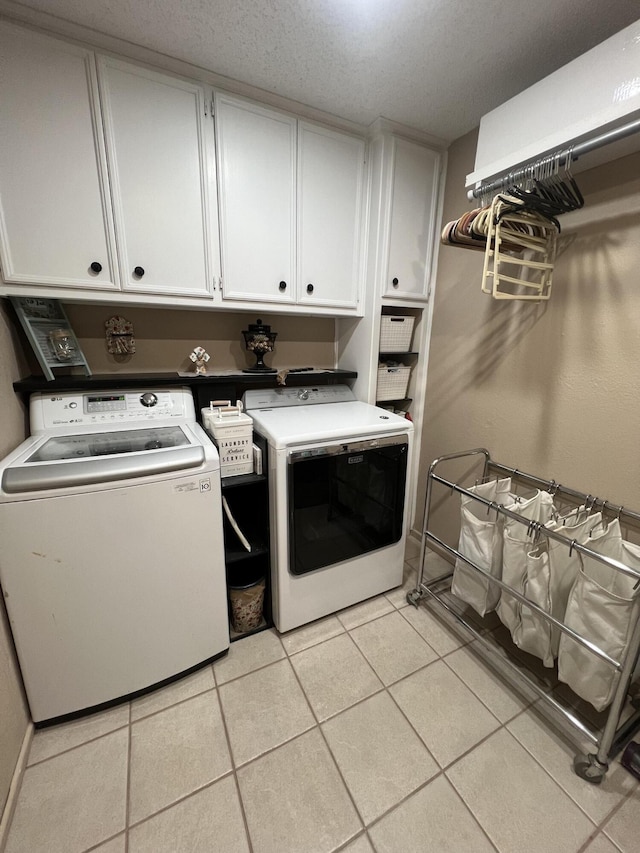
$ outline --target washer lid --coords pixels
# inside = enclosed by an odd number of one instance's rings
[[[178,426],[122,430],[115,430],[110,432],[75,434],[49,437],[25,462],[47,462],[71,459],[77,460],[131,453],[143,453],[153,450],[187,446],[191,443],[183,430]]]
[[[413,425],[406,419],[378,407],[359,401],[352,401],[296,407],[286,407],[271,409],[252,410],[250,414],[254,422],[254,427],[277,449],[315,442],[345,439],[412,431]]]
[[[113,483],[125,483],[148,482],[150,477],[172,479],[182,473],[191,474],[197,469],[201,473],[218,471],[220,464],[216,448],[199,424],[184,424],[100,433],[31,436],[0,462],[0,503],[8,499],[23,499],[87,487],[109,487]]]

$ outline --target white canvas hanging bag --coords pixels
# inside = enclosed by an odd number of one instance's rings
[[[494,577],[500,578],[502,566],[503,516],[466,495],[461,495],[461,525],[458,549],[461,554]],[[458,558],[454,570],[451,591],[473,607],[481,617],[494,610],[500,596],[500,588]],[[513,502],[514,497],[511,493],[511,478],[499,479],[469,487],[468,491],[490,501],[502,505]]]
[[[640,586],[635,579],[592,558],[581,556],[581,567],[569,595],[564,621],[566,625],[616,660],[621,660],[627,646],[640,611]],[[560,680],[568,684],[575,693],[590,703],[599,711],[604,710],[612,701],[620,675],[614,668],[563,633],[559,643],[558,670]],[[623,563],[636,571],[640,571],[640,547],[622,539],[619,522],[616,518],[600,535],[594,534],[585,545],[594,551]]]
[[[568,598],[581,564],[579,554],[570,548],[570,541],[587,544],[591,531],[602,523],[601,513],[588,514],[583,506],[567,515],[545,526],[568,539],[567,544],[553,539],[545,540],[541,548],[528,553],[524,589],[525,596],[560,621],[564,619]],[[552,667],[557,656],[561,631],[543,617],[522,604],[519,625],[513,636],[514,642],[523,650],[540,658],[546,667]]]
[[[506,517],[504,525],[504,532],[502,580],[523,595],[527,568],[527,554],[531,551],[532,543],[527,525]],[[537,490],[535,494],[527,499],[518,499],[505,507],[531,522],[546,524],[551,520],[553,512],[553,497],[550,492]],[[513,637],[519,626],[521,605],[517,599],[503,590],[501,594],[497,610],[499,618],[510,631]]]

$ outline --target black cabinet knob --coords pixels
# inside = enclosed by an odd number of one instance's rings
[[[95,273],[100,273],[102,270],[102,264],[96,261],[95,261],[90,264],[90,269]]]
[[[312,294],[314,290],[314,288],[313,284],[308,284],[306,289],[307,291],[307,293]]]
[[[144,276],[145,272],[144,268],[140,267],[141,266],[136,266],[134,269],[134,274],[140,278]]]
[[[284,281],[280,281],[279,284],[279,290],[281,291],[285,291],[287,286],[286,282]]]
[[[397,277],[392,279],[392,284],[394,287],[398,287],[399,283],[399,281]]]

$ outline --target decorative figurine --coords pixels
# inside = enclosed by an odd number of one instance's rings
[[[196,375],[206,375],[206,365],[210,358],[209,354],[203,349],[205,348],[199,346],[195,348],[189,357],[192,362],[194,362],[196,370]]]
[[[276,372],[275,368],[270,368],[264,364],[264,357],[266,353],[273,351],[277,333],[271,332],[271,327],[262,323],[262,319],[257,319],[257,324],[249,324],[248,329],[242,331],[245,341],[246,348],[249,352],[253,352],[256,357],[256,362],[254,366],[250,368],[245,368],[242,372],[255,373]]]
[[[118,356],[122,356],[135,354],[136,350],[134,335],[133,324],[128,320],[121,316],[115,315],[108,319],[105,323],[107,347],[109,353]]]

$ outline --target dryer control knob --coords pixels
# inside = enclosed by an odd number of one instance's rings
[[[152,407],[156,405],[158,401],[157,396],[153,393],[147,392],[141,395],[140,400],[141,404],[146,407]]]
[[[309,397],[309,390],[305,389],[301,389],[297,394],[297,398],[300,400],[307,400]]]

